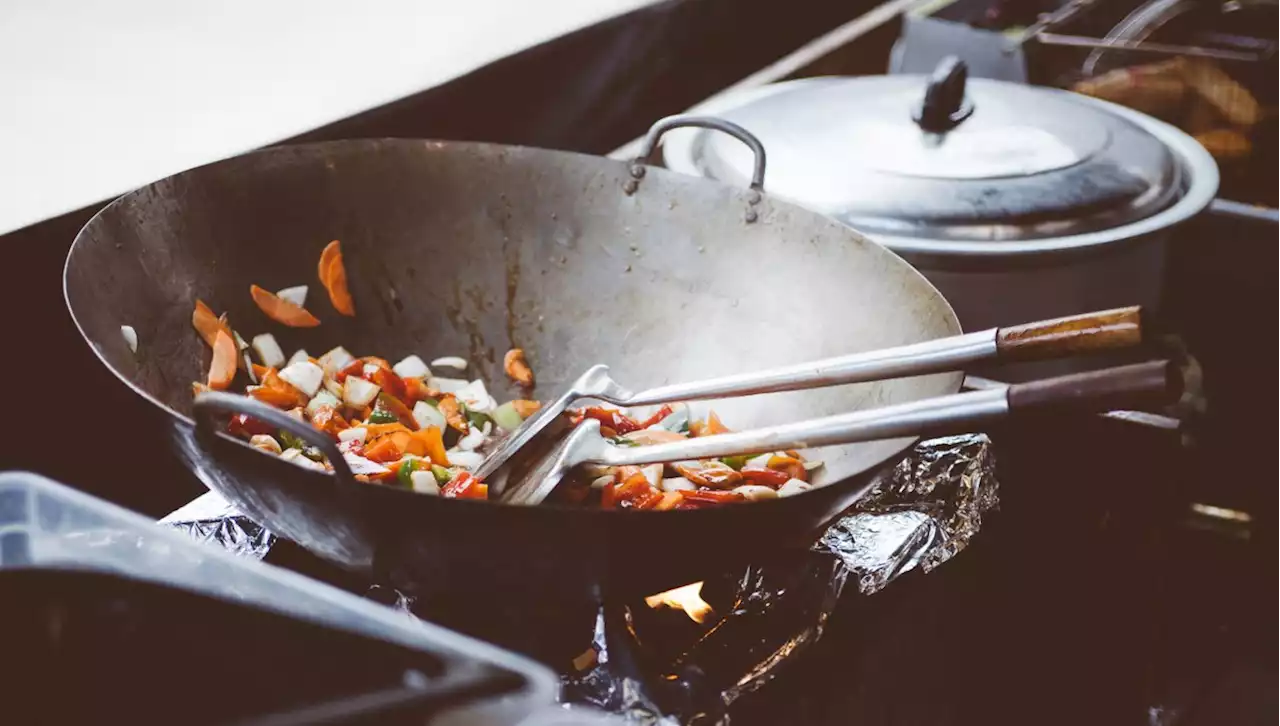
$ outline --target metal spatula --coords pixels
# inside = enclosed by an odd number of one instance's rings
[[[596,365],[586,371],[562,395],[545,405],[493,449],[474,474],[486,481],[578,399],[595,399],[624,407],[797,390],[953,371],[983,361],[1029,361],[1125,347],[1140,343],[1143,336],[1141,308],[1129,307],[987,330],[897,347],[858,353],[761,371],[657,387],[634,393],[611,378],[606,365]]]
[[[507,503],[533,505],[544,501],[575,466],[590,463],[608,466],[637,465],[755,454],[909,436],[937,435],[970,431],[1006,417],[1049,411],[1100,411],[1133,404],[1135,399],[1146,402],[1175,400],[1182,386],[1176,367],[1168,361],[1157,361],[1012,385],[1006,388],[972,391],[754,430],[695,438],[685,441],[638,447],[616,447],[601,436],[598,421],[587,418],[515,484],[504,488],[495,498]]]

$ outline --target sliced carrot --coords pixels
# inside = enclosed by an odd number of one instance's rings
[[[369,446],[365,447],[364,457],[377,462],[384,463],[397,460],[401,457],[401,451],[393,440],[391,436],[386,436]]]
[[[723,424],[721,420],[712,409],[708,414],[702,435],[714,435],[730,433],[730,429]]]
[[[409,431],[397,431],[387,436],[396,446],[402,456],[406,454],[411,454],[419,456],[425,455],[425,446],[411,435]]]
[[[443,440],[442,431],[436,426],[432,425],[418,431],[413,434],[415,438],[421,441],[425,450],[424,454],[430,458],[433,464],[446,467],[450,466]]]
[[[333,260],[340,252],[340,243],[337,239],[325,246],[320,257],[318,265],[318,276],[323,285],[328,289],[328,275],[329,267]]]
[[[653,508],[658,511],[668,511],[674,509],[684,500],[679,491],[672,491],[670,492],[664,492],[661,499]]]
[[[411,403],[430,398],[433,399],[440,397],[440,392],[427,386],[421,378],[404,378],[403,381],[405,385],[405,401]]]
[[[307,405],[308,399],[304,393],[279,377],[277,371],[273,368],[264,368],[259,374],[255,366],[255,372],[262,385],[256,386],[251,386],[246,390],[249,396],[275,407],[286,409],[292,409]]]
[[[251,296],[260,309],[270,318],[287,326],[294,327],[314,327],[319,325],[320,321],[313,315],[305,309],[279,297],[272,293],[256,285],[251,285]]]
[[[364,424],[363,427],[367,429],[367,441],[372,442],[381,437],[396,432],[407,432],[408,430],[402,423],[398,423],[375,424]]]
[[[298,402],[295,395],[276,389],[265,386],[250,386],[247,390],[247,394],[252,398],[277,408],[286,409],[290,409],[296,406]]]
[[[212,348],[215,344],[217,333],[221,330],[231,334],[229,326],[221,319],[202,301],[197,298],[192,317],[192,324],[206,343]]]
[[[213,355],[208,376],[207,385],[213,390],[224,390],[228,388],[234,378],[237,368],[237,347],[233,338],[225,330],[217,330],[213,349]]]
[[[342,314],[351,317],[355,317],[354,304],[349,291],[346,273],[339,241],[335,239],[324,248],[319,263],[319,277],[329,295],[331,303],[335,309]]]

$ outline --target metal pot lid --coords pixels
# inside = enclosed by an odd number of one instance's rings
[[[716,114],[743,126],[761,139],[769,157],[765,190],[833,217],[866,233],[937,240],[976,241],[1032,240],[1088,233],[1116,227],[1153,215],[1177,202],[1184,186],[1180,161],[1165,143],[1125,117],[1067,92],[984,79],[967,80],[963,63],[950,57],[930,76],[895,76],[814,79],[781,84]],[[747,147],[725,135],[700,130],[665,146],[667,166],[736,184],[746,184],[751,176],[753,158]]]

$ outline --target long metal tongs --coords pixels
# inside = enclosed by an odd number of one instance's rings
[[[593,399],[624,407],[798,390],[960,370],[978,362],[1038,360],[1138,345],[1144,339],[1141,308],[1129,307],[987,330],[886,349],[869,351],[750,373],[726,376],[695,382],[679,383],[633,392],[610,378],[607,366],[594,365],[571,384],[568,390],[539,410],[496,447],[474,473],[486,481],[579,399]]]
[[[936,435],[969,431],[1008,417],[1064,411],[1099,411],[1138,402],[1171,402],[1181,392],[1181,375],[1172,363],[1162,360],[1011,385],[1005,388],[972,391],[826,417],[803,422],[640,447],[616,447],[601,436],[598,421],[587,418],[513,486],[507,486],[498,498],[507,503],[531,505],[541,503],[575,466],[588,463],[609,466],[638,465],[752,454],[920,435]]]
[[[609,376],[608,366],[596,365],[577,378],[563,394],[536,412],[493,450],[475,473],[480,479],[489,479],[578,399],[589,398],[619,406],[635,406],[788,391],[952,371],[983,361],[1021,361],[1050,359],[1079,353],[1112,350],[1136,345],[1143,340],[1142,308],[1136,306],[985,330],[875,351],[868,351],[750,373],[724,376],[690,383],[677,383],[634,393]]]

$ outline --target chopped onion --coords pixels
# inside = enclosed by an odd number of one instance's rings
[[[357,376],[347,376],[343,390],[343,399],[345,403],[353,408],[361,408],[370,404],[378,394],[380,390],[379,386]]]
[[[452,368],[461,371],[465,370],[469,363],[463,358],[455,356],[445,356],[433,360],[430,365],[432,366]]]
[[[645,477],[651,487],[658,488],[662,481],[662,476],[664,469],[664,465],[659,463],[645,466],[641,468],[641,472]]]
[[[323,464],[312,460],[306,457],[301,450],[295,448],[291,448],[286,450],[281,454],[280,458],[300,466],[304,468],[322,471],[326,470]]]
[[[305,301],[307,296],[308,288],[306,285],[301,285],[287,288],[280,290],[276,293],[277,297],[292,303],[300,307],[305,307]]]
[[[590,486],[592,489],[599,490],[603,489],[613,483],[615,477],[611,474],[598,477],[591,482]]]
[[[473,451],[481,445],[487,439],[483,431],[473,426],[469,433],[459,439],[456,446],[464,451]]]
[[[767,453],[756,457],[748,459],[744,464],[742,468],[745,469],[769,469],[768,464],[773,455],[772,453]]]
[[[812,485],[799,479],[792,478],[779,487],[776,493],[781,497],[786,497],[802,493],[811,489]]]
[[[424,429],[430,426],[435,426],[443,431],[446,426],[446,418],[437,408],[432,406],[424,401],[418,401],[414,406],[412,411],[413,417],[419,429]]]
[[[428,381],[428,387],[444,393],[455,393],[469,385],[469,381],[462,379],[432,377]]]
[[[378,371],[380,367],[373,363],[365,363],[362,369],[363,375],[367,377],[373,377]]]
[[[467,469],[473,469],[478,467],[483,463],[485,456],[473,451],[463,451],[455,448],[450,450],[446,453],[450,464]]]
[[[690,410],[688,405],[682,402],[678,402],[672,405],[672,413],[654,425],[670,431],[680,432],[686,429],[690,421]]]
[[[595,478],[607,475],[612,476],[614,468],[610,466],[587,463],[580,466],[582,470],[589,477]]]
[[[256,336],[252,339],[252,347],[264,365],[271,368],[280,368],[287,362],[282,350],[272,334],[267,333]]]
[[[305,360],[287,365],[279,374],[280,378],[302,391],[309,397],[315,396],[320,389],[324,378],[323,370],[317,364]]]
[[[455,396],[466,405],[469,410],[479,412],[488,412],[496,408],[496,402],[489,394],[482,380],[476,379],[455,392]]]
[[[302,361],[310,361],[310,354],[304,349],[299,349],[288,359],[287,363],[290,364]]]
[[[250,437],[250,445],[259,449],[278,456],[282,453],[282,448],[275,438],[269,435],[263,434],[257,434]]]
[[[698,488],[689,480],[683,477],[673,477],[663,479],[660,486],[663,492],[686,491],[693,491]]]
[[[337,408],[342,404],[341,400],[327,390],[321,390],[312,397],[306,408],[308,414],[314,416],[316,412],[322,407],[327,406]]]
[[[779,493],[767,486],[759,485],[743,485],[730,490],[744,496],[747,501],[759,501],[778,498]]]
[[[374,475],[384,474],[389,471],[385,466],[359,455],[344,451],[343,456],[353,474]]]
[[[807,460],[802,462],[803,466],[806,471],[811,471],[815,470],[824,466],[824,462],[816,460]]]
[[[427,366],[418,355],[409,355],[393,366],[393,372],[398,376],[402,378],[418,378],[427,379],[431,377],[431,372]]]
[[[428,470],[413,471],[410,475],[411,487],[413,491],[424,494],[433,495],[438,495],[440,492],[440,487],[433,473]]]
[[[341,400],[343,396],[343,389],[342,384],[338,383],[336,380],[326,375],[323,384],[325,390],[336,397]]]
[[[233,337],[236,343],[238,350],[243,351],[250,347],[249,343],[244,340],[242,336],[236,331],[232,331]]]
[[[364,427],[355,427],[342,430],[337,434],[340,442],[356,441],[362,443],[367,439],[368,429]]]
[[[506,431],[513,431],[520,427],[524,420],[516,410],[514,401],[509,401],[493,409],[491,416],[498,427]]]
[[[132,326],[124,325],[120,326],[121,333],[127,345],[133,353],[137,353],[138,344],[138,340],[136,332]]]
[[[325,353],[319,360],[320,365],[326,372],[335,373],[345,368],[352,363],[355,359],[345,348],[338,346]]]

